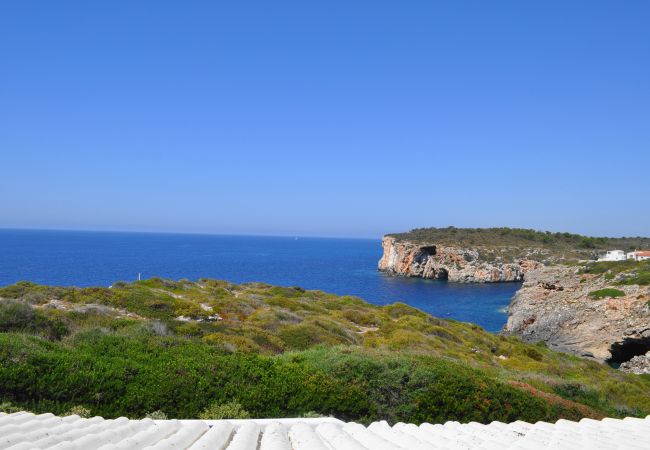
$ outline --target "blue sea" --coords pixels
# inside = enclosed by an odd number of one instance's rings
[[[187,278],[193,280],[204,277],[240,282],[259,281],[282,286],[298,286],[343,295],[354,295],[379,305],[401,301],[439,317],[475,323],[492,332],[499,331],[506,321],[505,307],[519,287],[519,283],[487,284],[459,284],[440,281],[386,276],[376,270],[382,252],[380,239],[347,239],[135,233],[23,230],[0,230],[0,286],[24,280],[47,285],[108,286],[117,281],[134,281],[140,272],[143,278],[155,276],[174,279]]]

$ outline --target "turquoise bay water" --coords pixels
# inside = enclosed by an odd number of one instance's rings
[[[272,284],[317,289],[341,295],[355,295],[377,305],[401,301],[439,317],[476,323],[490,331],[498,331],[506,322],[505,308],[520,283],[486,284],[458,284],[439,281],[392,277],[380,273],[376,270],[381,251],[380,240],[240,236],[23,230],[0,230],[0,286],[23,280],[52,285],[107,286],[116,281],[133,281],[140,272],[143,278],[155,276],[174,279],[187,278],[194,280],[205,277],[228,280],[234,282],[260,281]]]

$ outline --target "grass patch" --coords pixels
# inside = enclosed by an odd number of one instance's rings
[[[594,299],[613,298],[621,297],[625,296],[625,292],[618,289],[610,288],[605,288],[599,290],[593,291],[588,294],[590,298]]]

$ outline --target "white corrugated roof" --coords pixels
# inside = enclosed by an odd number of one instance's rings
[[[51,414],[36,414],[21,412],[10,414],[0,413],[0,449],[23,450],[31,449],[88,450],[158,449],[253,450],[315,450],[470,449],[512,449],[531,450],[545,448],[579,450],[606,449],[650,449],[650,415],[645,419],[634,418],[593,420],[584,418],[578,422],[560,420],[555,423],[538,422],[534,424],[518,421],[508,424],[497,422],[489,424],[448,422],[444,424],[426,424],[418,425],[399,423],[391,427],[385,422],[375,422],[367,427],[330,418],[318,419],[284,419],[203,421],[199,420],[154,420],[104,419],[100,417],[85,419],[78,416],[57,417]]]

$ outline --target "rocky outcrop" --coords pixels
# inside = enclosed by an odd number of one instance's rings
[[[387,235],[382,241],[383,255],[378,265],[380,271],[398,276],[419,277],[433,279],[444,279],[456,282],[504,282],[521,281],[527,272],[541,266],[538,262],[526,259],[514,260],[510,262],[482,260],[480,249],[473,249],[431,244],[422,244],[399,240]]]
[[[521,288],[513,298],[508,308],[508,321],[502,333],[517,336],[528,342],[544,341],[552,349],[571,353],[603,362],[622,363],[637,355],[645,354],[650,348],[650,315],[648,286],[616,286],[624,295],[614,298],[595,298],[589,294],[612,286],[613,281],[601,276],[579,273],[578,268],[563,266],[545,266],[529,272]]]
[[[650,374],[650,351],[644,355],[639,355],[634,357],[630,360],[621,364],[620,366],[620,370],[627,373],[639,374]]]

